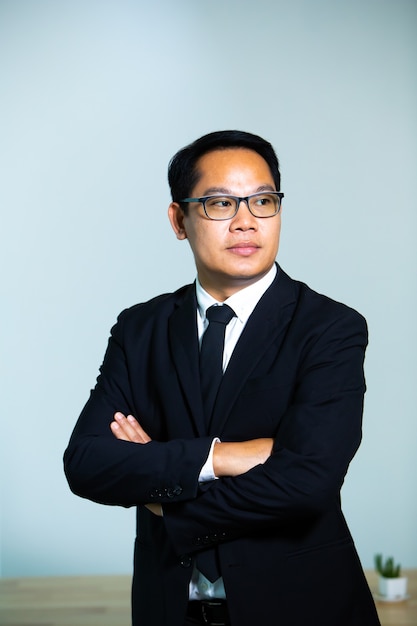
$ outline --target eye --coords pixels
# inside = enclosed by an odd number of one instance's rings
[[[208,207],[223,208],[229,208],[232,204],[231,199],[230,199],[226,197],[221,197],[215,196],[209,198],[206,203]]]
[[[255,197],[256,205],[261,206],[267,206],[272,203],[273,203],[273,197],[269,195],[263,195]]]

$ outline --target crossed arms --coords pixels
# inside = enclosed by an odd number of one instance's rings
[[[238,476],[248,471],[254,467],[265,462],[271,456],[274,440],[271,438],[261,438],[240,442],[215,442],[213,456],[213,468],[215,476],[219,478],[226,476]],[[136,419],[131,415],[126,416],[120,412],[116,412],[113,421],[110,426],[113,435],[119,440],[145,445],[152,440]],[[162,505],[153,504],[148,504],[147,508],[156,515],[162,515]]]
[[[229,416],[225,441],[214,445],[213,470],[218,479],[202,490],[199,484],[199,473],[209,453],[212,436],[195,437],[187,411],[170,359],[149,358],[150,354],[159,355],[166,346],[166,332],[142,333],[136,310],[126,313],[114,329],[98,382],[78,421],[65,455],[65,469],[71,489],[78,495],[106,504],[129,506],[152,503],[152,512],[158,513],[163,504],[165,524],[182,553],[192,550],[192,538],[213,527],[243,535],[270,526],[318,514],[335,502],[349,463],[360,442],[364,382],[362,365],[367,338],[365,321],[354,312],[313,295],[314,305],[299,308],[283,343],[277,359],[274,343],[268,344],[264,359],[267,369],[259,368],[244,400],[238,402]],[[244,441],[235,441],[239,427]]]

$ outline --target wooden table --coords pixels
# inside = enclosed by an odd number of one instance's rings
[[[394,603],[382,602],[376,599],[376,605],[382,626],[417,626],[417,569],[405,570],[401,574],[408,577],[408,595],[411,597],[406,601]],[[377,593],[378,587],[377,576],[375,572],[371,571],[366,571],[367,579],[372,592]]]
[[[90,576],[86,577],[47,577],[8,579],[0,579],[0,626],[130,626],[130,576]],[[410,599],[400,603],[390,603],[376,602],[382,626],[417,626],[417,570],[403,571],[409,577],[409,591]],[[377,578],[374,572],[367,572],[367,577],[372,591],[377,591]]]
[[[85,577],[48,577],[0,579],[0,626],[130,626],[130,592],[131,576],[87,576]]]

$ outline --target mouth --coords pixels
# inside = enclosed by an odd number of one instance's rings
[[[260,246],[253,242],[239,242],[227,248],[230,252],[239,256],[250,256],[255,253],[260,249]]]

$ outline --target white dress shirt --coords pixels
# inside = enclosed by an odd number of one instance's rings
[[[262,296],[272,283],[276,275],[277,269],[275,263],[267,274],[252,285],[242,289],[227,299],[224,303],[220,303],[204,290],[197,277],[196,284],[197,308],[197,324],[199,340],[201,346],[202,337],[208,325],[208,321],[206,317],[206,310],[213,305],[227,304],[233,309],[236,315],[226,326],[223,359],[223,373],[227,367],[233,351],[240,336],[251,314]],[[190,600],[197,600],[215,598],[225,598],[225,592],[222,577],[213,583],[207,580],[195,567],[190,583]],[[214,445],[219,439],[214,437],[209,455],[200,473],[199,481],[203,482],[216,479],[213,468],[213,453]]]

